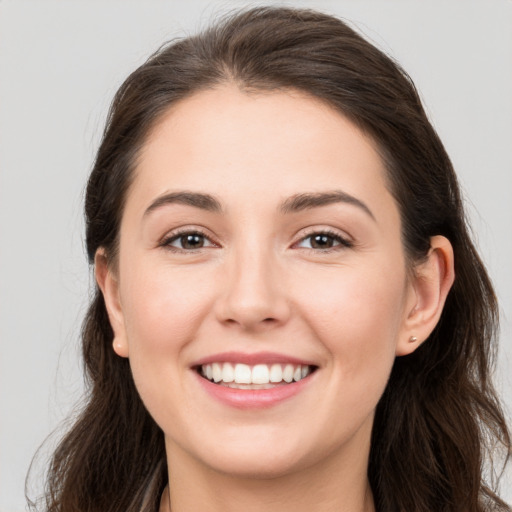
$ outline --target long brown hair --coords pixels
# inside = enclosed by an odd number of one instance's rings
[[[311,10],[265,7],[235,13],[200,34],[166,44],[128,77],[115,96],[88,186],[86,198],[87,250],[91,265],[98,248],[103,247],[111,262],[115,262],[120,222],[140,150],[151,128],[172,104],[203,89],[231,81],[243,90],[297,89],[320,99],[353,121],[376,142],[388,172],[389,187],[401,210],[403,246],[411,266],[428,253],[430,236],[446,235],[454,247],[456,278],[439,323],[427,341],[410,356],[396,358],[388,385],[376,410],[369,465],[369,478],[378,511],[471,512],[508,509],[483,476],[487,467],[493,477],[492,456],[500,447],[506,461],[511,451],[511,436],[490,378],[496,347],[497,307],[495,294],[485,269],[469,237],[457,180],[447,153],[426,116],[415,87],[405,71],[339,19]],[[113,336],[101,293],[97,288],[83,325],[83,355],[89,387],[86,404],[76,422],[55,451],[48,474],[44,508],[50,512],[155,512],[167,477],[163,434],[141,402],[132,378],[128,360],[117,357],[112,349]]]

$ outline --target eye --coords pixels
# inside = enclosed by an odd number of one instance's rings
[[[175,250],[190,251],[201,249],[207,247],[215,247],[216,245],[207,237],[203,233],[196,231],[185,231],[176,234],[172,234],[162,241],[162,246]]]
[[[318,250],[324,250],[334,249],[337,247],[352,247],[352,243],[336,233],[326,232],[315,232],[302,239],[297,245],[297,247]]]

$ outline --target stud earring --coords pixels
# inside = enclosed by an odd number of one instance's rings
[[[416,336],[412,336],[409,338],[409,342],[412,343],[413,343],[417,342],[417,338]]]

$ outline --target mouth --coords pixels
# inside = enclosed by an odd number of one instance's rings
[[[318,367],[312,365],[288,363],[283,363],[261,364],[250,365],[242,363],[220,362],[215,362],[196,366],[195,369],[201,377],[216,385],[233,389],[243,389],[247,390],[270,389],[281,386],[286,386],[303,380],[316,371]]]
[[[245,410],[263,409],[273,407],[296,396],[302,396],[306,389],[315,389],[313,383],[318,380],[316,376],[320,367],[316,365],[310,360],[299,359],[295,356],[270,352],[247,353],[236,351],[231,351],[208,356],[193,363],[191,369],[197,377],[197,382],[210,398],[227,406]]]

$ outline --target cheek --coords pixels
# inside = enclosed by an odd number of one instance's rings
[[[330,353],[330,359],[335,370],[344,381],[348,380],[374,382],[379,386],[387,379],[395,357],[395,349],[403,318],[405,290],[405,272],[391,267],[384,272],[381,265],[373,271],[369,264],[363,272],[353,268],[333,269],[328,276],[311,276],[304,284],[302,305],[303,316],[324,346]]]
[[[187,343],[193,340],[202,319],[211,306],[211,290],[203,285],[209,282],[203,272],[196,270],[191,272],[184,269],[160,268],[157,272],[154,266],[150,264],[136,269],[132,267],[126,282],[122,283],[121,297],[125,299],[122,303],[131,359],[136,357],[157,357],[162,354],[179,352]]]
[[[188,367],[184,362],[184,355],[189,344],[194,342],[205,314],[211,309],[211,291],[200,284],[209,281],[199,272],[192,273],[182,269],[178,270],[159,267],[157,272],[154,265],[130,266],[132,272],[125,272],[126,280],[122,282],[121,295],[131,370],[140,397],[158,424],[163,425],[176,422],[176,412],[186,407],[182,398],[186,394],[183,388]]]

